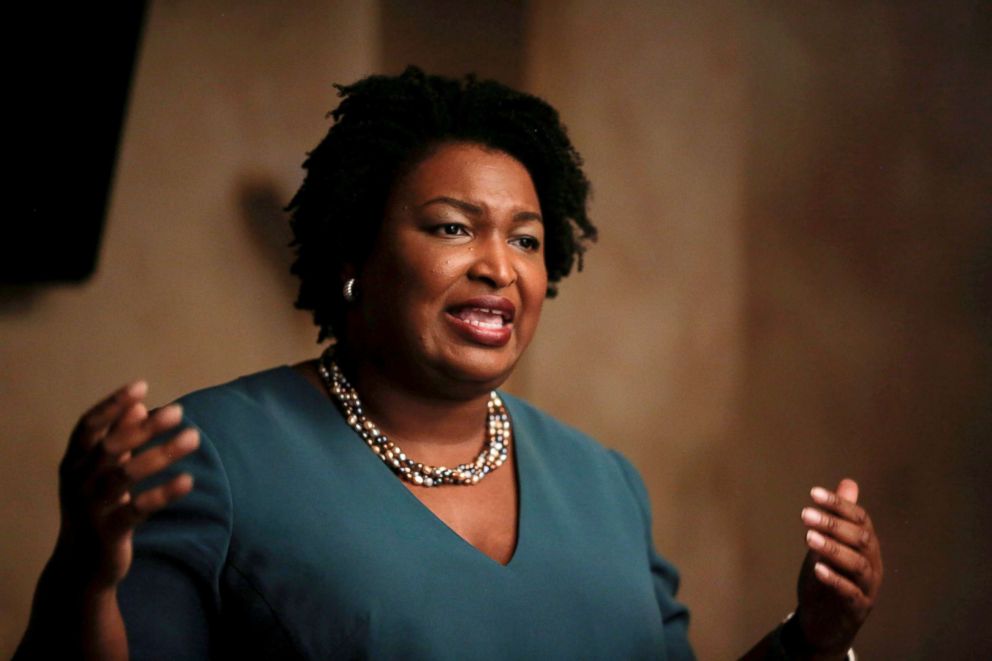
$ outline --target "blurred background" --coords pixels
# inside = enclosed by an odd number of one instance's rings
[[[856,477],[883,543],[887,571],[882,597],[856,645],[865,659],[991,659],[992,505],[986,481],[992,459],[992,9],[977,1],[787,2],[585,0],[260,2],[163,0],[148,3],[95,273],[79,284],[3,285],[0,294],[0,656],[10,656],[26,624],[33,585],[54,542],[58,522],[56,469],[69,431],[81,412],[111,388],[137,376],[150,380],[154,404],[259,369],[314,357],[319,351],[308,316],[295,310],[284,207],[302,179],[301,161],[326,131],[336,97],[332,85],[376,72],[397,73],[408,63],[454,76],[471,70],[543,96],[559,109],[587,163],[602,240],[587,255],[585,271],[566,280],[510,389],[627,454],[643,473],[652,494],[656,544],[683,572],[681,597],[693,610],[691,636],[701,660],[739,656],[795,606],[795,577],[805,549],[799,515],[811,486]],[[48,195],[58,197],[73,176],[56,151],[47,154]],[[73,120],[75,98],[52,131],[87,131]],[[5,229],[26,222],[8,215]]]

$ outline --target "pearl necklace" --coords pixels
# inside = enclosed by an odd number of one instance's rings
[[[473,462],[461,464],[454,468],[426,465],[412,460],[371,421],[366,417],[357,393],[347,380],[334,360],[332,349],[328,349],[318,363],[318,370],[328,390],[339,406],[347,423],[366,443],[377,456],[400,478],[419,486],[432,487],[446,484],[461,485],[474,485],[506,461],[512,436],[511,425],[507,411],[501,399],[495,391],[491,392],[487,407],[487,440],[482,450]]]

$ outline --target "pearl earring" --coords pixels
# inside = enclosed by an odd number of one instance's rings
[[[356,278],[350,278],[345,281],[343,288],[343,297],[345,301],[349,303],[355,301],[355,290]]]

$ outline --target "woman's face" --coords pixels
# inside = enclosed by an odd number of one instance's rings
[[[447,389],[468,386],[470,390],[495,388],[506,379],[535,333],[547,287],[540,205],[531,177],[523,165],[509,155],[469,143],[449,143],[434,150],[397,183],[387,202],[383,225],[369,260],[357,275],[358,298],[352,307],[348,335],[361,360],[369,360],[385,376],[419,388],[432,385]]]

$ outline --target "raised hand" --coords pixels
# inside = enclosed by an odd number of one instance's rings
[[[170,405],[149,414],[143,402],[148,384],[138,381],[120,389],[85,413],[74,429],[59,469],[61,524],[57,546],[39,580],[32,608],[31,620],[13,660],[47,658],[122,660],[129,658],[126,630],[117,602],[117,586],[131,567],[133,530],[139,522],[191,491],[192,477],[183,473],[140,492],[132,490],[144,480],[153,478],[198,447],[200,437],[195,429],[181,430],[164,443],[143,448],[153,437],[177,429],[183,416],[179,405]]]
[[[843,656],[875,603],[882,582],[883,568],[880,547],[871,519],[863,508],[857,505],[858,485],[853,480],[843,479],[834,493],[818,486],[810,492],[815,505],[802,510],[802,519],[807,528],[806,541],[809,550],[800,573],[798,587],[799,605],[795,616],[812,658],[820,657]]]
[[[126,575],[132,559],[132,535],[135,526],[150,515],[185,495],[192,489],[192,477],[183,473],[138,495],[131,491],[138,483],[161,472],[199,446],[198,431],[190,428],[180,431],[166,442],[138,453],[151,438],[174,429],[181,423],[182,412],[179,405],[169,405],[150,414],[143,403],[148,384],[140,381],[121,388],[84,414],[73,431],[59,471],[60,479],[61,528],[53,560],[90,589],[113,589]]]

